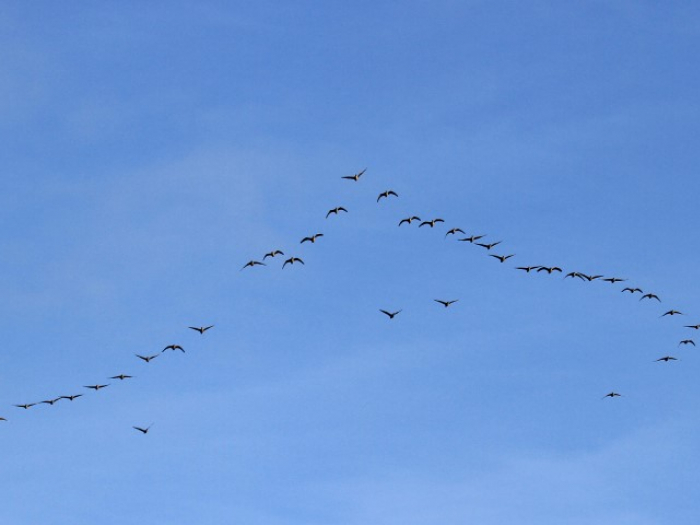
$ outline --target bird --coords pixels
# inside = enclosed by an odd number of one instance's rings
[[[587,276],[579,272],[574,272],[576,271],[568,273],[564,277],[564,279],[571,277],[572,278],[576,277],[582,280],[586,280]]]
[[[174,344],[172,344],[167,346],[160,352],[162,353],[166,351],[167,350],[179,350],[184,353],[185,353],[185,351],[180,345]]]
[[[549,267],[541,266],[537,271],[538,273],[542,271],[547,271],[548,274],[550,274],[554,271],[558,271],[558,272],[562,273],[562,269],[558,267]]]
[[[608,397],[612,398],[617,397],[621,397],[621,394],[613,391],[603,396],[602,400]]]
[[[691,339],[681,340],[678,346],[683,345],[691,344],[694,346],[696,346],[695,342]]]
[[[311,236],[305,237],[300,241],[300,244],[302,244],[305,242],[310,241],[311,243],[315,243],[317,238],[325,236],[321,233],[317,233]]]
[[[383,313],[389,317],[391,319],[392,319],[402,311],[403,310],[401,310],[394,312],[393,313],[382,309],[378,310]]]
[[[679,360],[677,358],[670,356],[664,356],[654,361],[657,362],[662,361],[666,362]]]
[[[700,324],[696,324],[698,325],[685,325],[685,327],[698,330],[699,328],[700,330]]]
[[[88,388],[97,391],[110,385],[108,384],[99,385],[101,384],[96,384],[94,385],[86,385],[83,387]]]
[[[342,176],[341,178],[355,181],[356,183],[359,179],[365,172],[367,168],[365,168],[359,172],[354,175],[350,176]]]
[[[535,270],[542,267],[538,266],[527,266],[525,267],[516,267],[516,269],[526,271],[524,272],[528,273],[533,270]]]
[[[655,299],[659,302],[661,302],[660,298],[656,295],[652,293],[646,293],[648,294],[644,294],[640,299],[640,301],[641,301],[646,298],[651,299]]]
[[[460,228],[452,228],[445,234],[445,238],[449,235],[453,235],[459,232],[460,233],[465,234],[465,232]]]
[[[241,268],[241,271],[246,268],[249,267],[253,267],[257,265],[261,265],[265,266],[266,264],[262,262],[254,260],[252,260],[248,262]]]
[[[450,301],[439,300],[435,299],[434,301],[441,304],[445,306],[445,308],[449,307],[452,304],[457,302],[459,300],[448,300]]]
[[[273,258],[278,255],[285,255],[283,254],[285,253],[280,250],[273,250],[273,251],[266,253],[263,258],[263,262],[267,257],[271,257]],[[253,262],[255,261],[250,261]]]
[[[8,420],[4,417],[0,417],[0,421],[6,421]]]
[[[124,374],[120,374],[116,376],[111,376],[110,379],[116,379],[123,380],[134,377],[129,375]]]
[[[432,229],[434,227],[436,223],[440,222],[444,223],[445,221],[442,219],[438,218],[428,221],[424,221],[419,224],[419,228],[425,225],[429,225]]]
[[[30,403],[28,404],[17,404],[13,406],[20,408],[27,409],[28,409],[31,407],[36,405],[36,403]]]
[[[377,198],[377,202],[379,202],[381,198],[387,198],[391,195],[398,197],[398,194],[392,190],[388,190],[379,194],[379,196]]]
[[[663,317],[669,315],[669,316],[678,315],[684,315],[682,312],[678,311],[672,309],[668,311],[659,317]]]
[[[132,428],[137,430],[143,433],[143,434],[147,434],[152,425],[152,424],[145,428],[134,426]]]
[[[332,209],[327,212],[326,218],[327,218],[332,214],[338,215],[339,212],[342,211],[347,213],[349,211],[348,210],[341,206],[342,207],[337,207]]]
[[[214,327],[214,325],[210,325],[205,327],[204,326],[200,327],[195,327],[191,326],[187,328],[189,328],[199,332],[201,334],[202,334],[206,331]]]
[[[414,221],[419,221],[421,220],[420,217],[416,216],[412,216],[401,220],[398,225],[399,227],[404,223],[408,223],[409,225]]]
[[[53,399],[41,401],[40,404],[47,404],[52,405],[54,404],[62,398],[60,397],[58,397]]]
[[[137,354],[135,354],[137,357],[143,360],[148,363],[149,362],[153,359],[157,358],[160,355],[158,354],[157,354],[149,356],[144,356]]]
[[[502,243],[502,241],[496,241],[498,242],[488,244],[480,243],[474,243],[477,245],[486,248],[487,250],[491,250],[494,247]]]
[[[283,265],[283,269],[288,264],[292,264],[292,266],[295,262],[299,262],[303,265],[305,264],[304,262],[301,258],[295,257],[291,257],[285,261]]]
[[[61,396],[60,395],[60,399],[66,399],[70,401],[72,401],[77,398],[80,397],[82,397],[82,394],[75,394],[77,395]]]
[[[515,256],[515,254],[506,255],[502,255],[490,254],[488,255],[497,259],[502,263],[503,263],[508,259]]]
[[[486,235],[472,235],[472,236],[460,239],[457,239],[461,242],[466,242],[473,243],[478,240],[482,239]]]
[[[591,275],[581,274],[587,281],[591,282],[598,279],[603,277],[603,275]]]
[[[644,293],[642,292],[644,291],[639,288],[634,288],[626,287],[622,289],[621,292],[629,292],[632,294],[634,294],[635,292]]]
[[[618,278],[614,277],[609,277],[611,278],[607,278],[601,279],[606,282],[610,282],[612,284],[619,282],[626,281],[627,279]]]

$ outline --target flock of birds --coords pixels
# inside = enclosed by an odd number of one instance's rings
[[[579,279],[584,282],[598,281],[614,284],[627,281],[627,279],[618,277],[609,277],[599,274],[588,274],[578,271],[571,271],[565,274],[563,269],[557,266],[532,265],[534,266],[517,266],[513,268],[528,274],[545,272],[549,275],[560,273],[564,278]],[[487,235],[475,234],[468,235],[460,227],[453,227],[446,232],[444,237],[464,235],[456,239],[460,242],[466,242],[484,249],[488,255],[503,264],[508,260],[517,255],[492,253],[493,249],[501,245],[504,241],[488,242],[481,242]],[[62,400],[73,401],[83,396],[83,393],[52,397],[36,402],[16,404],[12,406],[26,410],[38,405],[47,405],[52,406]],[[415,215],[401,219],[398,223],[398,227],[418,223],[418,229],[427,226],[433,229],[438,224],[445,223],[445,219],[439,218],[424,220]],[[268,266],[266,260],[287,257],[281,249],[274,249],[264,254],[261,260],[252,259],[243,265],[240,271],[258,266]],[[150,355],[134,354],[137,358],[148,364],[167,351],[185,353],[185,349],[180,344],[169,344],[156,354]],[[626,286],[619,291],[632,295],[640,294],[640,301],[648,300],[662,302],[660,297],[656,293],[645,292],[639,287]],[[305,265],[304,260],[296,255],[283,259],[282,268],[297,265]],[[299,244],[309,243],[314,244],[323,237],[323,233],[315,233],[301,239]],[[399,198],[398,194],[392,190],[385,190],[378,195],[376,200],[378,204],[382,199]],[[82,387],[95,392],[110,387],[111,383],[98,383]],[[363,169],[353,175],[345,176],[340,178],[358,183],[367,170]],[[329,210],[326,214],[326,218],[348,212],[346,208],[339,206]],[[435,302],[447,308],[458,302],[460,299],[434,299]],[[189,326],[188,328],[203,335],[215,325],[206,326]],[[402,310],[392,311],[379,309],[380,313],[386,315],[391,321],[402,312]],[[152,426],[152,422],[149,426],[132,425],[132,429],[146,435]],[[112,380],[125,381],[135,376],[121,373],[108,378]],[[674,309],[669,309],[659,317],[670,317],[686,314]],[[654,362],[663,362],[678,361],[677,357],[667,355],[658,358]],[[678,346],[697,345],[693,339],[684,338],[679,341]],[[619,392],[611,391],[603,396],[602,399],[623,396]],[[686,329],[700,330],[700,323],[684,325]],[[0,416],[0,422],[8,419]]]

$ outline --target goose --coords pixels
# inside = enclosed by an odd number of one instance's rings
[[[124,374],[120,374],[116,376],[111,376],[110,379],[114,379],[123,380],[134,377],[129,375]]]
[[[502,255],[490,254],[488,255],[497,259],[502,263],[504,263],[506,260],[515,256],[515,254],[506,255]]]
[[[137,357],[143,360],[148,363],[149,362],[159,356],[159,354],[157,354],[149,356],[144,356],[137,354],[135,354]]]
[[[360,180],[359,179],[365,172],[367,168],[365,168],[359,172],[354,175],[350,176],[342,176],[341,178],[343,179],[352,180],[356,182]]]
[[[107,384],[99,385],[101,384],[96,384],[94,385],[87,385],[83,387],[87,388],[92,389],[96,391],[111,385]]]
[[[486,248],[487,250],[491,250],[494,247],[502,243],[502,241],[496,241],[498,242],[488,244],[480,243],[474,243],[478,246],[480,246]]]
[[[669,315],[669,316],[678,315],[686,315],[682,313],[682,312],[674,310],[670,310],[668,311],[659,317],[663,317]]]
[[[652,293],[646,293],[648,294],[644,294],[640,299],[640,301],[641,301],[646,298],[649,299],[655,299],[659,302],[661,302],[660,298],[656,295]]]
[[[36,405],[36,403],[30,403],[28,404],[17,404],[13,406],[20,408],[27,409],[28,409],[31,407]]]
[[[398,197],[398,194],[392,190],[388,190],[379,194],[377,198],[377,202],[379,202],[381,198],[387,198],[387,200],[390,195],[393,196]]]
[[[162,353],[166,351],[167,350],[179,350],[183,353],[185,353],[185,350],[180,345],[174,344],[172,344],[167,346],[160,352]]]
[[[214,327],[216,325],[211,325],[204,327],[206,326],[196,327],[191,326],[187,327],[198,332],[201,334],[204,334],[204,332]]]
[[[460,228],[452,228],[445,234],[445,238],[449,235],[455,235],[453,234],[460,233],[465,234],[465,232]]]
[[[614,277],[609,277],[611,278],[606,278],[602,279],[602,281],[609,282],[612,284],[619,282],[627,281],[627,279],[618,278]]]
[[[48,404],[52,406],[58,401],[62,398],[61,397],[57,397],[57,398],[41,401],[40,404]]]
[[[662,361],[666,362],[679,360],[677,358],[670,356],[664,356],[654,361],[657,362]]]
[[[538,273],[542,271],[546,271],[549,275],[550,274],[554,271],[558,271],[558,272],[562,273],[562,269],[558,267],[549,267],[541,266],[537,271]]]
[[[691,339],[681,340],[678,346],[682,345],[686,345],[691,344],[694,346],[696,346],[695,342]]]
[[[261,265],[266,266],[266,264],[262,262],[254,260],[251,260],[245,264],[241,269],[241,271],[246,268],[249,267],[253,267],[257,265]]]
[[[621,292],[629,292],[630,294],[634,294],[635,292],[644,293],[642,292],[644,291],[639,288],[634,288],[626,287],[622,289]]]
[[[524,267],[516,267],[517,270],[522,270],[526,272],[526,273],[530,273],[530,271],[535,270],[539,268],[541,268],[541,266],[528,266]]]
[[[472,235],[472,236],[464,238],[458,239],[458,241],[463,242],[475,243],[475,241],[479,240],[485,237],[485,235]]]
[[[340,211],[346,212],[347,214],[348,210],[341,206],[342,207],[337,207],[332,209],[327,212],[326,219],[332,214],[338,215]]]
[[[291,257],[285,261],[283,265],[283,269],[288,264],[292,264],[292,266],[295,262],[299,262],[303,265],[305,264],[304,262],[301,258],[295,257]]]
[[[403,310],[401,310],[394,312],[393,313],[382,309],[378,310],[383,313],[389,317],[391,319],[392,319],[402,311]]]
[[[435,299],[434,301],[441,304],[445,306],[445,308],[449,307],[450,305],[455,303],[458,302],[458,298],[457,300],[448,300],[450,301],[439,300]]]
[[[144,434],[147,434],[150,429],[152,425],[152,424],[147,427],[143,428],[142,427],[134,426],[132,428],[139,431]]]
[[[423,225],[428,225],[432,228],[434,227],[436,223],[440,222],[444,223],[445,221],[442,219],[439,218],[428,221],[424,221],[419,224],[419,228],[425,226]]]
[[[315,243],[317,238],[325,236],[321,233],[317,233],[313,235],[308,237],[304,237],[300,242],[300,244],[304,244],[302,243],[309,241],[307,242]]]
[[[617,397],[621,397],[621,394],[613,391],[603,396],[602,400],[608,397],[612,398]]]
[[[273,250],[273,251],[266,253],[263,258],[263,262],[267,257],[271,257],[273,258],[277,256],[278,255],[285,255],[283,254],[285,253],[280,250]],[[255,261],[250,261],[253,262]]]
[[[419,221],[421,220],[420,217],[416,216],[412,216],[401,220],[398,225],[399,227],[404,223],[408,223],[409,225],[414,221]]]
[[[60,395],[60,399],[66,399],[70,401],[72,401],[78,398],[83,396],[83,394],[75,394],[77,395],[61,396]]]

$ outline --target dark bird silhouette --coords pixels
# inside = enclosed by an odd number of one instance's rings
[[[110,379],[114,379],[123,380],[134,377],[129,375],[124,374],[120,374],[116,376],[111,376]]]
[[[210,325],[205,327],[204,326],[200,327],[195,327],[191,326],[187,328],[189,328],[199,332],[201,334],[202,334],[206,331],[214,327],[214,325]]]
[[[525,271],[526,273],[530,273],[530,271],[535,270],[542,267],[538,266],[527,266],[525,267],[516,267],[516,269]]]
[[[3,417],[0,417],[0,421],[7,421],[7,419]]]
[[[669,315],[669,316],[678,315],[684,315],[682,312],[674,310],[670,310],[668,311],[659,317],[663,317]]]
[[[132,428],[137,430],[146,435],[152,426],[152,424],[145,428],[134,426]]]
[[[639,288],[634,288],[626,287],[622,289],[621,292],[629,292],[630,294],[634,294],[635,292],[644,293],[642,292],[644,291]]]
[[[317,233],[311,236],[305,237],[299,242],[302,244],[307,241],[313,243],[315,243],[317,238],[325,236],[321,233]]]
[[[662,361],[666,362],[679,360],[677,358],[670,356],[664,356],[654,361],[657,362]]]
[[[488,255],[497,259],[502,263],[504,263],[506,260],[515,256],[515,254],[506,255],[502,255],[490,254]]]
[[[416,216],[412,216],[401,220],[398,225],[399,226],[400,226],[404,223],[408,223],[409,225],[414,221],[419,221],[421,220],[420,217]]]
[[[378,310],[383,313],[389,317],[391,319],[392,319],[402,311],[403,310],[401,310],[394,312],[393,313],[382,309]]]
[[[27,409],[28,409],[31,407],[36,405],[36,403],[30,403],[28,404],[17,404],[13,406],[20,408]]]
[[[700,324],[696,324],[698,325],[685,325],[685,327],[698,330],[699,328],[700,330]]]
[[[491,250],[494,247],[502,243],[502,241],[496,241],[498,242],[488,244],[480,243],[474,243],[477,245],[486,248],[487,250]]]
[[[655,299],[659,302],[661,302],[660,298],[656,295],[652,293],[646,293],[648,294],[644,294],[640,299],[641,302],[644,299]]]
[[[604,399],[608,397],[612,398],[617,397],[621,397],[621,394],[617,393],[613,391],[605,395],[602,399]]]
[[[285,253],[280,250],[274,250],[270,252],[269,252],[264,255],[263,259],[264,261],[267,257],[271,257],[273,258],[277,256],[278,255],[285,255],[283,254]],[[255,261],[250,261],[253,262]]]
[[[304,262],[301,258],[295,257],[291,257],[285,261],[283,265],[283,269],[288,264],[292,264],[292,266],[295,262],[299,262],[303,265],[305,264]]]
[[[346,212],[347,214],[348,210],[343,207],[337,207],[328,211],[326,217],[327,218],[332,214],[338,215],[340,211]]]
[[[159,354],[157,354],[149,356],[144,356],[137,354],[135,354],[137,357],[143,360],[148,363],[149,362],[159,356]]]
[[[54,404],[62,398],[60,397],[58,397],[53,399],[41,401],[40,404],[47,404],[52,405]]]
[[[474,235],[465,238],[457,239],[461,242],[468,242],[472,243],[485,237],[485,235]]]
[[[601,279],[606,282],[611,282],[609,283],[613,284],[617,282],[622,282],[628,280],[626,279],[619,278],[613,277],[609,277],[611,278],[607,278]]]
[[[678,346],[682,345],[686,345],[691,344],[694,346],[696,346],[695,342],[691,339],[681,340]]]
[[[603,277],[603,275],[588,275],[581,273],[583,274],[579,274],[582,276],[589,282],[591,282],[598,279]]]
[[[99,385],[101,384],[96,384],[94,385],[87,385],[83,387],[91,389],[97,391],[110,385],[108,384]]]
[[[585,275],[579,272],[570,272],[564,276],[564,279],[571,277],[572,278],[578,278],[582,280],[586,280],[587,278]]]
[[[185,353],[185,351],[180,345],[172,344],[167,346],[160,352],[162,353],[166,351],[167,350],[179,350],[184,353]]]
[[[61,396],[60,395],[60,399],[66,399],[70,401],[72,401],[78,398],[84,396],[81,394],[75,394],[77,395]]]
[[[460,233],[465,234],[465,232],[460,228],[452,228],[445,234],[445,238],[449,235],[455,235],[453,234]]]
[[[428,221],[424,221],[419,224],[419,228],[425,226],[423,225],[428,225],[432,228],[434,227],[436,223],[440,222],[444,223],[445,221],[442,219],[439,218]]]
[[[365,172],[367,168],[366,168],[352,176],[342,176],[341,178],[349,180],[353,180],[353,181],[357,182],[359,179]]]
[[[247,263],[241,268],[241,271],[246,268],[249,267],[253,267],[257,265],[261,265],[265,266],[266,264],[262,262],[254,260],[252,260]]]
[[[392,190],[388,190],[379,194],[378,199],[377,197],[377,202],[379,202],[381,198],[387,198],[391,195],[397,197],[398,197],[398,194]]]
[[[558,271],[558,272],[562,273],[562,269],[558,267],[549,267],[541,266],[537,271],[538,273],[542,271],[546,271],[549,275],[550,274],[554,271]]]
[[[441,304],[445,306],[445,308],[449,307],[452,304],[458,302],[458,298],[457,300],[451,300],[447,301],[441,300],[433,300],[436,302]]]

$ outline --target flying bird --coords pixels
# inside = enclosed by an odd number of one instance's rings
[[[682,312],[674,310],[670,310],[668,311],[659,317],[663,317],[669,315],[669,316],[678,315],[686,315],[682,313]]]
[[[339,212],[342,211],[347,213],[349,211],[343,207],[337,207],[328,211],[326,218],[327,218],[332,214],[338,215]]]
[[[486,248],[487,250],[491,250],[494,247],[502,243],[502,241],[496,241],[498,242],[488,244],[480,243],[474,243],[478,246],[480,246]]]
[[[53,399],[41,401],[40,404],[47,404],[52,405],[54,404],[62,398],[60,397],[58,397]]]
[[[81,394],[76,394],[78,395],[60,396],[60,399],[66,399],[70,401],[72,401],[77,398],[84,396]]]
[[[678,346],[683,345],[691,344],[694,346],[696,346],[695,342],[691,339],[681,340]]]
[[[261,265],[265,266],[266,264],[262,262],[254,260],[252,260],[248,262],[241,268],[241,271],[246,268],[249,267],[253,267],[257,265]]]
[[[524,272],[528,273],[533,270],[535,270],[542,267],[538,266],[527,266],[525,267],[516,267],[516,269],[526,271]]]
[[[699,328],[700,330],[700,324],[696,324],[698,325],[685,325],[685,327],[698,330]]]
[[[453,234],[460,233],[465,234],[465,232],[460,228],[452,228],[445,234],[445,238],[449,235],[455,235]]]
[[[640,299],[640,301],[641,301],[646,298],[649,299],[655,299],[659,302],[661,302],[660,298],[656,295],[652,293],[646,293],[648,294],[644,294]]]
[[[549,267],[541,266],[537,271],[538,273],[542,271],[547,271],[548,274],[550,274],[554,271],[558,271],[558,272],[562,273],[562,269],[558,267]]]
[[[438,218],[428,221],[424,221],[419,224],[419,228],[425,225],[429,225],[432,229],[434,227],[436,223],[440,222],[444,223],[445,221],[442,219]]]
[[[664,356],[666,357],[662,357],[654,361],[657,362],[662,361],[666,362],[679,360],[677,358],[670,356]]]
[[[210,325],[205,327],[204,326],[200,327],[195,327],[191,326],[187,328],[189,328],[199,332],[201,334],[202,334],[206,331],[214,327],[214,325]]]
[[[317,233],[313,235],[308,237],[304,237],[300,242],[302,244],[308,241],[312,243],[315,243],[317,238],[325,236],[321,233]]]
[[[574,278],[576,277],[582,280],[586,280],[588,278],[585,276],[586,275],[579,272],[570,272],[564,276],[564,279],[569,278],[569,277]]]
[[[134,377],[129,375],[123,374],[118,374],[120,375],[110,377],[110,379],[114,379],[123,380]]]
[[[392,190],[388,190],[379,194],[378,199],[377,197],[377,202],[379,202],[381,198],[387,198],[391,195],[397,197],[398,197],[398,194]]]
[[[149,356],[144,356],[137,354],[135,354],[137,357],[143,360],[148,363],[149,362],[159,356],[159,354],[157,354]]]
[[[394,312],[393,313],[382,309],[378,310],[383,313],[389,317],[391,319],[392,319],[402,311],[403,310],[401,310]]]
[[[630,294],[634,294],[635,292],[644,293],[642,292],[644,291],[639,288],[634,288],[626,287],[622,289],[621,292],[630,292]]]
[[[17,404],[13,406],[20,408],[27,409],[28,409],[31,407],[36,405],[36,403],[30,403],[28,404]]]
[[[91,389],[97,391],[110,385],[108,384],[99,385],[101,384],[96,384],[94,385],[87,385],[83,387]]]
[[[459,300],[448,300],[450,301],[439,300],[435,299],[434,301],[441,304],[445,306],[445,308],[449,307],[452,304],[457,302]]]
[[[591,282],[598,279],[603,277],[603,275],[592,275],[581,274],[587,281]]]
[[[291,257],[285,261],[283,265],[283,269],[288,264],[292,264],[292,266],[295,262],[299,262],[303,265],[305,264],[304,262],[301,258],[295,257]]]
[[[508,259],[515,256],[515,254],[506,255],[502,255],[490,254],[488,255],[497,259],[502,263],[503,263]]]
[[[404,223],[408,223],[409,225],[414,221],[419,221],[421,220],[420,217],[416,216],[412,216],[401,220],[398,225],[399,227]]]
[[[273,251],[266,253],[263,258],[263,262],[267,257],[271,257],[273,258],[277,256],[278,255],[285,255],[283,254],[285,253],[280,250],[273,250]],[[253,262],[255,261],[250,261]]]
[[[473,243],[478,240],[482,239],[486,235],[472,235],[472,236],[460,239],[457,239],[461,242],[466,242]]]
[[[152,424],[145,428],[134,426],[132,428],[137,430],[144,434],[147,434],[152,425]]]
[[[617,397],[621,397],[621,394],[618,393],[613,391],[605,395],[602,399],[604,399],[608,397],[612,398]]]
[[[627,279],[618,278],[614,277],[609,277],[611,278],[607,278],[601,279],[606,282],[610,282],[612,284],[619,282],[626,281]]]
[[[342,176],[341,178],[349,180],[353,180],[353,181],[357,182],[359,179],[365,172],[367,168],[366,168],[352,176]]]
[[[162,353],[166,351],[167,350],[179,350],[184,353],[185,353],[185,351],[180,345],[172,344],[167,346],[160,352]]]

